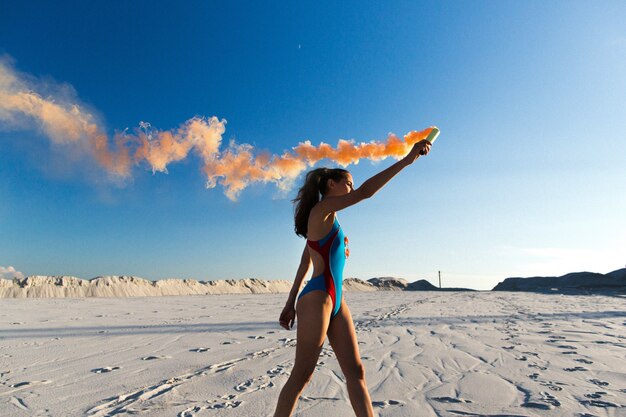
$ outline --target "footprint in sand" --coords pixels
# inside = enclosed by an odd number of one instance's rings
[[[616,408],[620,407],[619,405],[614,403],[605,401],[592,399],[593,400],[586,400],[580,401],[581,405],[597,407],[602,408]]]
[[[598,399],[602,398],[602,396],[607,394],[607,392],[602,391],[598,391],[596,392],[583,395],[587,398],[594,399]]]
[[[307,402],[318,401],[322,400],[323,401],[337,401],[341,400],[339,398],[331,397],[317,397],[303,396],[302,395],[301,400]]]
[[[546,392],[541,392],[540,395],[539,402],[529,401],[528,394],[526,401],[522,405],[522,407],[529,408],[544,410],[550,410],[560,406],[561,404],[556,397]]]
[[[390,406],[403,406],[404,404],[403,402],[396,400],[386,400],[384,401],[375,401],[371,404],[375,407],[382,408],[386,408]]]
[[[564,368],[565,371],[570,372],[583,371],[587,371],[588,369],[578,366],[574,366],[576,367]]]
[[[593,364],[593,361],[581,358],[577,358],[579,359],[573,359],[577,362],[587,364]]]
[[[473,401],[460,398],[444,397],[436,397],[432,399],[439,402],[450,403],[473,403],[471,402]]]
[[[206,407],[208,409],[221,409],[236,408],[240,406],[243,402],[239,400],[236,400],[232,401],[228,401],[220,403],[215,403],[211,404]]]
[[[554,396],[546,392],[541,392],[542,397],[542,401],[546,402],[555,407],[559,407],[561,404]]]
[[[14,384],[8,386],[11,388],[15,388],[26,387],[30,386],[48,384],[52,382],[53,381],[47,380],[41,380],[39,381],[27,381],[21,382]]]
[[[562,391],[562,388],[558,385],[565,385],[565,384],[557,382],[547,381],[545,381],[541,383],[542,386],[546,386],[548,388],[553,391]]]
[[[240,400],[236,400],[237,396],[232,394],[230,395],[225,395],[220,398],[220,400],[215,400],[213,403],[206,406],[206,409],[218,409],[237,408],[244,402]],[[219,401],[223,399],[225,401]]]
[[[188,351],[193,352],[200,353],[208,351],[211,348],[207,348],[204,347],[200,348],[191,349]]]
[[[241,343],[238,341],[225,341],[220,344],[222,345],[239,344]]]
[[[110,367],[98,368],[92,369],[91,372],[96,373],[98,374],[111,372],[117,370],[121,368],[117,366],[113,366],[115,367]]]
[[[29,412],[30,410],[24,401],[24,400],[18,397],[12,396],[9,401],[11,404],[20,409],[24,411]]]
[[[274,383],[270,380],[273,377],[265,375],[254,379],[250,379],[246,381],[235,386],[234,389],[238,392],[252,392],[262,390],[268,388],[274,387]]]
[[[177,417],[193,417],[199,412],[206,408],[207,407],[193,406],[191,407],[186,409],[177,414]]]
[[[588,381],[595,385],[600,387],[604,387],[609,385],[609,383],[605,381],[602,381],[598,379],[591,379]]]
[[[334,357],[334,353],[331,349],[325,348],[324,347],[320,353],[319,357]]]
[[[248,336],[249,339],[253,339],[257,340],[262,339],[266,339],[264,338],[266,337],[257,335],[255,336]]]
[[[564,349],[578,349],[574,346],[568,345],[558,345],[557,348]]]
[[[251,379],[241,383],[234,387],[235,390],[239,392],[241,392],[245,391],[250,387],[252,386],[253,382],[253,380]]]
[[[289,365],[284,366],[280,365],[271,369],[267,371],[267,375],[270,375],[270,377],[275,377],[281,375],[289,374],[289,373],[286,369],[287,366],[292,367],[290,366],[294,366],[291,364],[287,364]]]
[[[145,356],[147,357],[143,357],[140,359],[144,361],[155,360],[159,360],[172,358],[169,356]]]
[[[271,349],[266,349],[259,351],[248,354],[247,356],[254,358],[261,357],[265,357],[269,356],[272,351]]]

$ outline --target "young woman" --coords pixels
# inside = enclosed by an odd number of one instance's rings
[[[307,238],[293,286],[279,320],[281,326],[288,330],[293,326],[296,316],[296,298],[298,321],[307,325],[297,325],[297,340],[295,364],[289,378],[280,394],[274,417],[290,417],[295,407],[299,396],[311,378],[324,342],[327,335],[346,380],[350,401],[357,417],[374,417],[370,396],[366,385],[364,367],[361,361],[353,322],[350,311],[342,296],[342,284],[343,268],[348,252],[346,239],[336,217],[336,212],[371,197],[398,173],[430,150],[431,143],[425,140],[415,144],[407,156],[364,182],[362,186],[354,190],[352,176],[347,170],[321,168],[310,171],[295,200],[295,230],[298,235]],[[303,280],[310,268],[313,263],[313,276],[297,298]]]

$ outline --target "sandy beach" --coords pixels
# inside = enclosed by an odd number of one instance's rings
[[[286,295],[282,294],[117,298],[3,299],[0,317],[0,416],[99,416],[137,414],[156,416],[271,416],[281,386],[285,383],[294,360],[295,332],[281,329],[276,321]],[[624,298],[608,296],[576,296],[499,292],[459,292],[455,293],[399,292],[346,293],[346,300],[352,309],[375,411],[381,416],[626,416],[626,313]],[[306,389],[295,416],[353,416],[339,365],[326,344],[312,381]]]

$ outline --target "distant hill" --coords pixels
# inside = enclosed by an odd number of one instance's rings
[[[391,277],[382,277],[378,278],[372,278],[367,281],[380,290],[395,291],[474,291],[474,290],[463,288],[439,288],[433,285],[429,282],[423,279],[410,283],[404,279]]]
[[[583,291],[589,292],[598,291],[626,291],[626,268],[604,274],[589,272],[576,272],[557,277],[548,277],[508,278],[496,285],[492,291],[518,291],[541,292],[549,291],[554,292]]]
[[[410,291],[476,291],[472,289],[463,288],[447,287],[440,288],[433,285],[428,281],[422,279],[409,284],[406,289]]]
[[[347,278],[343,280],[343,289],[348,292],[367,292],[378,291],[378,288],[370,283],[357,278]]]
[[[387,277],[378,277],[366,280],[371,284],[380,290],[395,291],[401,291],[406,289],[409,283],[405,280],[401,278]]]

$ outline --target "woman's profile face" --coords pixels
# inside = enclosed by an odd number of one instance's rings
[[[351,173],[346,173],[342,179],[338,181],[330,180],[332,183],[331,188],[333,195],[343,195],[351,192],[354,190],[353,185],[353,179]]]

